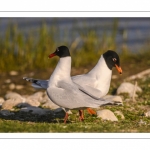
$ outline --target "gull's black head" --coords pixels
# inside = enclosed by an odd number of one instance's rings
[[[55,56],[59,56],[60,58],[70,56],[70,53],[68,47],[64,46],[59,46],[61,47],[57,47],[54,53],[50,54],[49,57],[50,58],[54,57]]]
[[[118,55],[115,51],[109,50],[103,54],[103,56],[107,65],[110,70],[112,70],[113,67],[116,67],[117,71],[121,74],[122,74],[122,70],[120,66],[120,60]]]

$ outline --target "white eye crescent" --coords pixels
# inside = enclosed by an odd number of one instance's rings
[[[59,49],[57,47],[57,52],[59,52]]]
[[[115,62],[118,60],[115,58],[111,59]]]

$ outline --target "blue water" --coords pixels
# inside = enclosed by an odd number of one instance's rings
[[[31,30],[35,30],[41,27],[42,23],[44,22],[48,27],[55,24],[56,28],[58,28],[57,34],[59,42],[63,41],[65,36],[65,40],[71,42],[75,40],[79,35],[80,30],[81,31],[83,32],[85,28],[88,28],[92,30],[96,31],[99,36],[99,38],[106,32],[108,35],[112,33],[113,27],[114,22],[115,18],[0,18],[0,35],[2,38],[7,28],[9,23],[16,24],[18,29],[24,33],[25,35],[29,34]],[[119,49],[124,45],[128,47],[131,51],[135,52],[142,49],[145,44],[149,44],[150,42],[150,18],[117,18],[118,22],[117,32],[116,33],[116,37],[117,49]],[[72,34],[73,30],[78,31],[73,34]]]

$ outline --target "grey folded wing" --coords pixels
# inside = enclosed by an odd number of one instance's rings
[[[80,90],[91,97],[97,100],[100,100],[102,96],[103,96],[101,91],[97,89],[87,85],[84,85],[80,86],[79,84],[75,84],[78,86],[79,90]]]
[[[61,80],[61,83],[60,81],[58,85],[61,86],[59,87],[65,89],[67,91],[66,94],[68,96],[68,100],[70,99],[74,100],[72,101],[72,105],[75,101],[75,103],[74,105],[76,108],[77,106],[75,106],[76,104],[79,104],[78,107],[89,107],[98,108],[99,106],[111,104],[115,103],[113,102],[112,101],[108,99],[109,100],[102,99],[104,98],[99,98],[97,102],[97,99],[96,99],[91,96],[90,96],[84,92],[79,89],[79,86],[81,89],[81,87],[74,83],[72,84],[74,85],[67,84],[69,83],[63,82]],[[99,92],[99,90],[96,91]]]
[[[93,98],[97,100],[98,100],[103,96],[104,96],[102,92],[99,90],[95,88],[94,89],[95,85],[96,81],[97,83],[96,79],[91,77],[86,74],[82,75],[80,75],[74,76],[72,78],[73,82],[77,85],[80,90],[88,95]]]

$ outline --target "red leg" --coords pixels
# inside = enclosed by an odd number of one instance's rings
[[[79,120],[82,121],[84,120],[84,117],[83,110],[79,110]]]
[[[96,115],[96,112],[90,108],[87,108],[87,111],[90,113],[88,114],[94,115],[92,114]]]
[[[66,112],[64,120],[64,122],[65,124],[68,118],[68,113]]]

